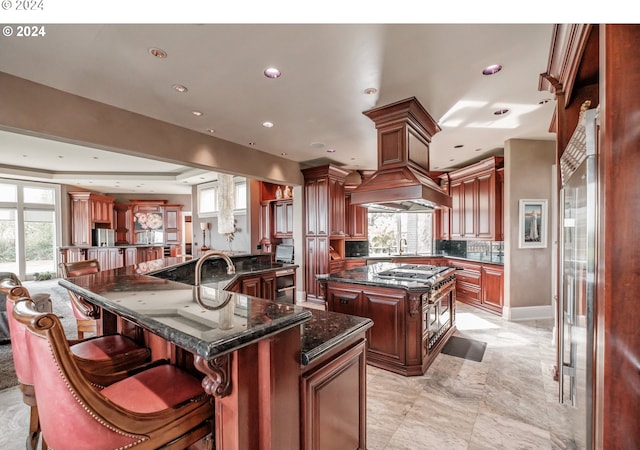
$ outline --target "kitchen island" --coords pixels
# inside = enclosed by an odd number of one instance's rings
[[[216,405],[215,430],[216,448],[366,448],[366,380],[365,335],[372,322],[364,318],[308,309],[218,289],[246,275],[272,271],[278,267],[267,267],[265,262],[249,255],[241,262],[237,261],[238,274],[230,276],[217,270],[220,261],[211,258],[204,266],[202,284],[197,286],[152,275],[187,273],[192,263],[180,257],[164,259],[59,281],[62,286],[73,291],[102,308],[105,332],[119,331],[151,347],[153,359],[167,359],[189,370],[202,372],[205,391],[214,396]],[[327,429],[340,431],[326,433]]]
[[[367,347],[367,363],[406,376],[423,375],[455,330],[456,293],[455,288],[455,269],[441,266],[387,263],[379,263],[325,275],[322,280],[326,294],[327,310],[370,318],[374,323],[368,332]]]

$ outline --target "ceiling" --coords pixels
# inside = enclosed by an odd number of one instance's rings
[[[309,166],[331,161],[348,169],[376,169],[376,132],[373,122],[362,114],[365,110],[415,96],[443,129],[431,141],[430,170],[446,171],[501,152],[505,141],[512,138],[554,140],[549,130],[555,102],[549,93],[538,91],[539,74],[546,70],[553,29],[553,24],[464,24],[456,25],[294,24],[140,25],[70,25],[47,25],[46,38],[0,39],[0,71],[45,85],[283,157]],[[111,193],[191,193],[191,185],[210,180],[214,173],[156,160],[139,164],[136,157],[4,131],[0,131],[0,176],[51,181]],[[283,73],[279,79],[267,79],[262,72],[273,65]],[[496,75],[482,76],[482,70],[493,63],[504,66]],[[167,52],[167,58],[155,58],[148,49],[157,47]],[[171,86],[184,85],[188,92],[180,93]],[[509,109],[507,115],[493,115],[499,109]],[[271,129],[261,126],[266,120],[275,124]],[[367,88],[376,88],[376,94],[364,94]],[[203,112],[198,118],[191,111]]]

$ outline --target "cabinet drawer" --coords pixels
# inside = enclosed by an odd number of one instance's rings
[[[456,280],[464,282],[473,285],[478,286],[479,289],[480,284],[481,276],[480,272],[471,271],[465,270],[460,270],[456,272]]]
[[[481,292],[480,287],[460,280],[458,279],[456,283],[456,296],[458,297],[476,300],[478,303],[481,299]]]

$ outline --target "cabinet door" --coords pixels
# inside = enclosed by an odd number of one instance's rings
[[[451,184],[450,189],[452,201],[451,216],[450,237],[453,239],[462,237],[463,230],[462,228],[463,206],[464,204],[462,195],[463,191],[462,182],[456,182]]]
[[[330,290],[327,300],[327,307],[329,311],[352,315],[361,316],[362,292],[359,290],[336,288],[332,287]]]
[[[317,188],[316,207],[315,215],[317,223],[316,228],[316,235],[326,236],[329,235],[330,222],[329,211],[329,180],[325,178],[316,180],[315,183]],[[313,204],[308,203],[309,205]]]
[[[181,215],[182,206],[178,205],[168,205],[164,207],[164,244],[179,244],[182,242],[181,229],[182,213]]]
[[[275,274],[271,274],[263,275],[261,278],[261,284],[260,288],[261,294],[261,298],[269,300],[276,300],[276,279]]]
[[[114,204],[115,240],[115,245],[126,245],[132,243],[131,225],[132,223],[131,206],[127,204]]]
[[[344,269],[347,270],[359,267],[362,267],[366,265],[366,260],[364,259],[347,259],[346,261],[345,259]]]
[[[331,236],[345,236],[345,194],[344,183],[345,182],[333,179],[329,179],[329,191],[330,213],[330,232]]]
[[[306,212],[305,229],[306,227],[306,235],[317,235],[317,208],[313,206],[318,204],[318,180],[310,180],[305,183],[305,200],[307,207],[305,208]]]
[[[495,211],[495,179],[494,172],[477,176],[477,209],[476,207],[477,217],[476,222],[477,226],[476,235],[480,238],[491,239],[494,237]]]
[[[345,449],[366,449],[366,366],[365,343],[363,339],[360,343],[314,370],[301,376],[300,384],[301,390],[301,418],[302,424],[301,432],[302,450]],[[327,432],[337,427],[338,420],[340,432]]]
[[[350,201],[350,195],[345,196],[346,230],[347,235],[352,238],[362,239],[366,239],[368,235],[368,209],[358,205],[352,205]]]
[[[462,213],[463,217],[462,230],[462,236],[466,238],[473,238],[477,236],[477,229],[476,220],[478,208],[477,201],[477,179],[476,178],[469,180],[464,180],[462,184],[463,185],[462,192],[463,198]]]
[[[89,200],[73,199],[71,204],[72,216],[72,245],[77,246],[91,246],[92,244],[91,214]]]
[[[291,200],[287,201],[279,201],[274,203],[274,237],[279,238],[287,238],[292,236],[293,222],[293,204]]]
[[[373,320],[373,327],[368,330],[368,353],[392,362],[405,363],[405,341],[404,337],[405,323],[405,294],[401,290],[397,293],[379,292],[366,289],[363,293],[363,315]]]
[[[260,286],[261,288],[261,278],[258,276],[254,277],[249,277],[241,279],[241,293],[252,296],[257,297],[261,296]]]
[[[436,222],[437,233],[438,239],[443,240],[450,240],[450,229],[451,225],[450,223],[451,209],[447,207],[443,207],[436,210],[435,218]]]
[[[499,312],[502,312],[503,302],[503,294],[504,290],[503,285],[503,268],[496,266],[482,266],[482,303],[486,306],[494,309]]]
[[[137,264],[138,260],[138,249],[135,247],[127,247],[125,249],[124,262],[125,266],[128,266]]]
[[[495,207],[496,211],[495,228],[495,240],[502,241],[504,240],[504,169],[499,169],[496,173],[496,192]]]

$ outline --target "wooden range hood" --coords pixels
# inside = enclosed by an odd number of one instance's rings
[[[378,169],[351,193],[351,204],[366,206],[371,210],[400,212],[425,210],[444,207],[451,207],[451,198],[429,175],[429,146],[432,136],[441,129],[438,125],[414,96],[388,105],[368,110],[363,113],[375,122],[378,135]]]

